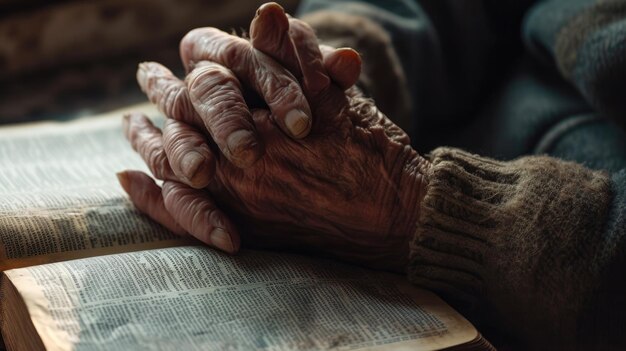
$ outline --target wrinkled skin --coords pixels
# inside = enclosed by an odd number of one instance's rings
[[[237,252],[241,232],[243,242],[255,247],[284,248],[321,253],[380,269],[402,271],[408,259],[408,241],[413,233],[427,182],[424,175],[430,165],[410,147],[408,136],[377,109],[373,101],[362,97],[353,85],[359,72],[354,67],[361,59],[352,50],[323,48],[322,55],[312,30],[301,21],[286,17],[279,5],[267,4],[260,8],[251,28],[253,54],[263,58],[250,60],[277,69],[278,75],[262,74],[267,81],[249,82],[260,77],[257,73],[246,77],[241,74],[253,68],[227,67],[229,59],[220,59],[222,65],[204,59],[219,57],[219,46],[201,46],[206,41],[200,33],[215,35],[215,29],[191,31],[180,46],[185,65],[194,67],[184,83],[176,80],[166,69],[156,67],[137,75],[143,90],[169,117],[162,133],[141,115],[126,116],[125,135],[148,164],[154,175],[165,180],[161,198],[157,197],[158,186],[148,177],[138,172],[120,173],[120,181],[138,208],[178,234],[188,233],[209,244],[228,252]],[[254,103],[244,97],[255,91],[266,100],[280,84],[273,80],[277,75],[298,80],[301,90],[291,88],[283,98],[303,94],[310,110],[311,119],[304,122],[302,135],[287,127],[288,110],[269,101],[266,108],[247,109]],[[204,160],[198,166],[209,186],[201,190],[183,170],[183,158],[194,151]],[[242,129],[247,132],[238,150],[223,142]],[[245,162],[238,162],[235,155],[249,155]],[[292,104],[303,104],[298,97],[287,99]],[[243,45],[240,38],[230,36],[235,45]],[[219,33],[220,40],[227,41],[225,34]]]

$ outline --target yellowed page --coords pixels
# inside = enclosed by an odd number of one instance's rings
[[[134,153],[122,134],[121,127],[122,115],[129,111],[143,111],[152,116],[159,115],[150,104],[142,104],[134,107],[72,122],[41,123],[0,128],[0,222],[0,271],[16,267],[121,251],[174,245],[177,238],[136,211],[119,185],[115,173],[128,168],[148,171],[139,156]]]
[[[227,349],[232,350],[355,350],[434,350],[472,341],[478,333],[467,321],[429,292],[406,285],[402,277],[341,264],[331,261],[277,253],[246,251],[234,257],[200,246],[187,246],[95,257],[7,271],[7,275],[24,299],[35,326],[48,350],[124,350],[128,349],[191,350]]]

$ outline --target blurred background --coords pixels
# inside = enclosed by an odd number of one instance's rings
[[[265,0],[96,0],[89,1],[69,0],[46,1],[41,0],[0,0],[0,124],[47,119],[67,119],[96,113],[147,100],[135,82],[135,72],[139,61],[160,61],[176,73],[183,74],[178,52],[178,41],[191,29],[203,26],[212,26],[241,34],[247,29],[256,10]],[[298,0],[281,0],[281,4],[289,12],[294,12]]]

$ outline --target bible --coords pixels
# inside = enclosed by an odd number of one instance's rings
[[[349,350],[424,350],[447,349],[492,350],[491,346],[467,320],[433,293],[411,286],[404,277],[341,263],[328,259],[293,254],[245,250],[234,256],[224,254],[186,238],[177,237],[138,212],[117,183],[116,172],[126,169],[148,170],[123,138],[120,117],[130,109],[144,112],[158,120],[158,112],[147,104],[71,122],[49,122],[0,128],[0,272],[0,328],[7,350],[201,350],[210,349],[315,350],[326,349]]]

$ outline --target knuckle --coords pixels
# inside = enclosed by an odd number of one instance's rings
[[[166,152],[172,156],[176,157],[190,149],[195,148],[198,146],[204,145],[204,138],[200,134],[190,127],[186,125],[182,125],[179,123],[169,123],[164,128],[163,141]]]
[[[205,33],[206,33],[206,28],[200,27],[202,28],[195,28],[187,32],[181,41],[181,43],[189,43],[194,42],[196,38]]]
[[[222,87],[213,94],[210,103],[214,110],[220,114],[220,120],[229,120],[224,116],[230,116],[234,115],[241,116],[248,109],[243,98],[238,92],[226,87]]]
[[[196,28],[191,30],[182,38],[180,46],[181,46],[181,51],[184,47],[184,49],[193,49],[193,48],[198,40],[210,32],[211,31],[208,31],[209,28],[204,27],[202,28]]]
[[[149,169],[150,169],[154,176],[160,179],[166,179],[169,175],[169,162],[161,143],[156,141],[155,139],[143,143],[144,146],[142,151],[143,157]]]
[[[278,75],[268,75],[267,79],[262,81],[262,88],[265,94],[266,101],[269,105],[273,105],[289,101],[299,100],[301,95],[299,87],[297,84],[286,77],[281,77]]]
[[[162,192],[164,199],[164,204],[167,210],[177,216],[177,222],[193,233],[199,233],[205,230],[210,223],[208,219],[214,209],[210,201],[202,196],[199,192],[180,183],[170,182],[166,182],[163,187]]]
[[[238,50],[246,46],[245,44],[249,44],[246,40],[230,35],[216,28],[210,27],[205,27],[192,30],[185,35],[181,41],[180,47],[181,55],[185,61],[190,61],[196,53],[200,56],[210,55],[213,54],[218,56],[234,50]]]
[[[163,100],[167,101],[167,107],[163,109],[166,115],[176,120],[192,122],[194,118],[193,117],[195,112],[193,106],[190,101],[186,87],[182,83],[172,87],[167,91],[168,97]]]
[[[213,207],[209,206],[207,202],[198,197],[194,197],[188,204],[190,211],[187,213],[192,213],[190,226],[193,233],[201,233],[205,231],[210,232],[211,227],[211,223],[209,219],[210,216],[213,211]]]
[[[201,49],[208,42],[212,32],[212,28],[205,27],[203,28],[197,28],[190,31],[183,37],[180,43],[180,54],[184,65],[192,65],[195,58],[195,54],[199,46]]]
[[[250,56],[252,52],[252,47],[249,41],[235,36],[229,36],[227,44],[227,50],[222,51],[224,62],[231,62],[234,64],[241,64],[245,62],[249,62]]]
[[[239,82],[233,74],[226,68],[220,65],[212,63],[207,63],[194,69],[189,78],[189,89],[195,95],[202,96],[210,92],[216,87],[227,86],[239,86]]]
[[[163,143],[165,148],[169,148],[173,144],[177,143],[182,130],[182,126],[178,122],[174,120],[169,119],[165,121],[163,129]]]
[[[166,209],[177,217],[177,222],[187,229],[189,229],[186,220],[193,213],[189,211],[189,202],[187,201],[188,193],[188,189],[184,188],[181,183],[173,182],[168,182],[162,187],[162,192],[164,201],[164,205]]]
[[[162,194],[165,204],[166,209],[171,212],[173,208],[172,206],[176,201],[176,200],[180,195],[181,188],[177,182],[171,181],[165,181],[162,186]]]

